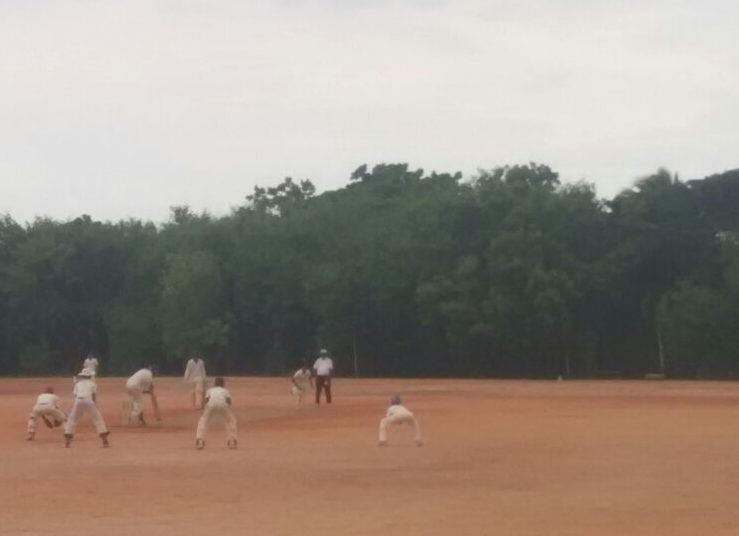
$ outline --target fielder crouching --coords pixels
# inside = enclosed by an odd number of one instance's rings
[[[41,418],[49,428],[57,427],[66,421],[66,416],[63,411],[59,408],[59,397],[54,392],[53,387],[47,387],[44,393],[38,396],[37,400],[28,419],[27,430],[28,433],[27,440],[32,441],[35,437],[37,419]]]
[[[407,423],[413,425],[415,433],[415,442],[418,447],[423,445],[421,437],[420,425],[412,412],[402,405],[402,400],[398,395],[392,397],[390,404],[385,417],[380,421],[379,430],[379,437],[378,446],[387,446],[387,429],[389,425]]]
[[[210,419],[214,415],[222,415],[225,420],[228,447],[234,450],[237,446],[237,425],[236,420],[231,409],[231,396],[229,392],[225,387],[224,377],[216,377],[214,383],[215,386],[207,390],[205,397],[205,409],[198,423],[196,434],[196,449],[203,449],[205,445],[205,437]]]
[[[92,379],[94,373],[89,369],[84,369],[77,375],[78,380],[75,384],[73,392],[74,398],[74,403],[66,423],[64,436],[65,440],[65,447],[70,447],[75,432],[78,419],[86,413],[89,413],[105,448],[109,447],[108,437],[109,432],[102,416],[96,404],[96,384]]]

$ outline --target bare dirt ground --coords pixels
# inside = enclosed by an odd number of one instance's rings
[[[737,535],[739,527],[739,383],[376,380],[334,380],[335,404],[295,408],[285,379],[229,378],[239,424],[240,448],[227,451],[222,423],[211,429],[205,451],[194,450],[194,428],[199,414],[187,409],[188,398],[179,379],[159,379],[157,385],[164,421],[144,429],[120,426],[123,378],[99,379],[100,404],[111,429],[111,449],[102,449],[89,420],[82,423],[72,449],[62,448],[62,430],[40,426],[35,443],[25,442],[25,421],[37,394],[51,382],[69,407],[71,379],[0,380],[0,534],[129,536],[209,534],[220,535],[601,535]],[[414,447],[410,428],[391,429],[389,448],[377,448],[377,427],[391,393],[399,392],[421,421],[427,445]]]

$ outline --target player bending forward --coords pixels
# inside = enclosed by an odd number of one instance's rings
[[[36,403],[33,408],[28,420],[27,429],[28,434],[27,440],[32,441],[35,437],[36,420],[40,417],[49,428],[57,427],[66,421],[66,416],[63,411],[59,408],[59,397],[54,392],[53,387],[47,387],[44,393],[38,396]]]
[[[293,374],[291,391],[297,405],[302,404],[303,397],[306,392],[309,385],[311,389],[314,389],[311,369],[307,366],[307,362],[303,360],[299,369]]]
[[[94,373],[88,369],[83,369],[78,375],[78,380],[75,384],[73,392],[74,398],[74,403],[66,423],[64,436],[65,440],[65,447],[70,447],[75,432],[78,419],[86,413],[90,414],[93,422],[102,441],[104,447],[109,447],[108,437],[109,433],[103,418],[96,404],[96,384],[92,379]]]
[[[387,429],[389,425],[408,423],[414,425],[415,435],[415,442],[418,447],[424,445],[421,438],[420,425],[412,412],[402,405],[402,401],[400,397],[396,395],[391,399],[390,406],[387,411],[386,416],[380,421],[379,430],[379,446],[387,446]]]
[[[225,387],[225,383],[223,377],[216,377],[214,382],[215,386],[211,388],[206,392],[205,399],[205,409],[198,423],[196,434],[196,449],[203,449],[205,446],[205,437],[210,419],[214,415],[222,415],[225,419],[227,438],[227,444],[229,448],[234,449],[237,447],[237,425],[236,420],[231,409],[231,396],[229,392]]]
[[[153,380],[153,374],[150,366],[141,369],[132,375],[126,382],[126,389],[131,401],[131,422],[138,422],[141,426],[145,426],[146,424],[143,414],[143,406],[142,402],[143,394],[151,394],[153,404],[155,404]]]

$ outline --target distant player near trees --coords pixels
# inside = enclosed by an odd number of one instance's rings
[[[400,397],[396,395],[392,397],[389,407],[384,418],[380,421],[379,430],[379,437],[378,446],[387,446],[387,428],[391,425],[408,423],[414,427],[415,439],[416,446],[423,446],[421,435],[420,426],[413,413],[404,406]]]
[[[98,359],[94,355],[93,353],[88,354],[83,363],[83,369],[85,369],[92,372],[92,378],[93,380],[97,377],[99,367],[99,363]]]
[[[54,392],[54,388],[50,386],[46,388],[45,392],[39,395],[30,415],[27,424],[27,440],[32,441],[35,437],[37,419],[41,418],[48,428],[54,428],[59,426],[66,421],[66,416],[59,406],[59,398]]]
[[[316,378],[315,391],[315,403],[320,404],[321,391],[325,390],[325,399],[328,404],[332,403],[331,388],[331,377],[334,366],[333,362],[326,349],[321,349],[313,367],[315,371]]]
[[[202,409],[204,402],[204,390],[206,378],[205,362],[197,355],[187,361],[184,377],[184,382],[191,385],[192,406],[196,409]]]
[[[225,387],[225,382],[223,377],[216,377],[214,381],[214,386],[208,390],[205,396],[205,407],[202,415],[198,423],[196,433],[196,449],[203,449],[205,446],[205,438],[210,420],[215,415],[222,416],[225,420],[227,439],[227,446],[231,449],[237,448],[237,425],[235,417],[231,409],[232,400],[230,393]]]
[[[314,388],[311,369],[307,365],[306,361],[302,360],[300,366],[291,378],[292,385],[291,390],[292,394],[296,401],[296,405],[301,405],[304,395],[307,391],[309,385],[312,390]]]

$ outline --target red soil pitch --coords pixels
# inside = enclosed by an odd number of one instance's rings
[[[378,380],[334,380],[334,405],[294,407],[287,379],[227,378],[239,424],[239,450],[227,450],[222,423],[211,427],[205,451],[194,450],[194,431],[199,413],[187,409],[188,399],[180,379],[158,379],[156,384],[164,421],[144,429],[120,426],[121,401],[125,398],[123,378],[99,379],[99,401],[111,430],[111,449],[102,449],[89,420],[83,420],[72,448],[63,449],[62,430],[39,427],[36,442],[25,442],[25,421],[37,395],[51,382],[69,409],[72,378],[0,380],[0,535],[211,535],[404,535],[737,535],[739,530],[739,385],[731,383]],[[376,447],[378,423],[392,394],[400,392],[421,423],[427,445],[414,447],[410,427],[392,428],[389,448]]]

